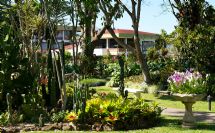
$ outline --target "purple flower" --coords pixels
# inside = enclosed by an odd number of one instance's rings
[[[195,93],[199,93],[197,94],[204,93],[205,91],[206,85],[204,79],[201,74],[198,71],[188,70],[185,72],[179,72],[175,71],[174,74],[169,77],[167,81],[169,82],[170,86],[172,92],[181,93],[189,93],[187,94]],[[207,80],[207,77],[206,78]]]
[[[175,71],[174,74],[169,77],[167,81],[170,83],[173,83],[178,86],[179,85],[180,85],[184,84],[188,82],[193,82],[191,81],[196,80],[202,78],[202,75],[198,72],[192,72],[188,70],[185,72],[179,72]]]

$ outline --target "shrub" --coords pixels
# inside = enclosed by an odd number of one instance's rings
[[[120,67],[118,63],[110,63],[112,64],[108,64],[107,68],[105,69],[106,73],[108,73],[111,78],[109,82],[108,81],[107,86],[112,86],[117,87],[119,85],[120,73]],[[125,77],[131,76],[133,75],[137,75],[141,73],[142,72],[140,66],[136,63],[132,62],[131,64],[131,62],[129,63],[125,62],[125,66],[124,73]]]
[[[61,112],[53,113],[51,117],[51,121],[56,123],[61,122],[63,122],[65,118],[65,117],[67,114],[67,112],[63,111],[59,111]]]
[[[85,112],[82,112],[79,114],[77,122],[80,123],[84,122],[89,124],[92,125],[96,123],[107,124],[111,124],[113,125],[115,130],[123,130],[136,129],[147,128],[155,125],[158,120],[162,110],[158,105],[159,104],[153,103],[149,104],[144,102],[143,99],[136,99],[134,100],[124,99],[121,97],[117,98],[108,99],[102,98],[95,98],[87,101],[86,106]]]
[[[84,79],[79,82],[82,84],[84,84],[90,86],[101,86],[105,85],[106,81],[107,80],[102,79],[98,79],[93,78],[89,79]]]
[[[142,71],[139,64],[133,62],[128,64],[127,63],[126,70],[126,76],[139,75]]]
[[[65,67],[65,73],[72,73],[72,72],[76,73],[80,73],[80,67],[78,65],[74,65],[70,63],[68,64],[66,64]]]
[[[30,122],[38,122],[38,117],[39,119],[40,114],[43,114],[44,118],[45,117],[48,115],[46,110],[43,107],[43,103],[41,102],[42,100],[39,96],[32,94],[34,95],[28,94],[30,95],[23,95],[24,101],[25,102],[21,105],[20,112],[22,115],[23,113],[23,121]]]

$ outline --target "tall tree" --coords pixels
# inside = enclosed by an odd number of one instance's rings
[[[168,0],[170,4],[172,11],[174,15],[177,19],[179,22],[179,24],[180,26],[191,30],[195,28],[195,26],[199,25],[200,24],[211,24],[214,26],[215,24],[213,23],[215,19],[214,14],[214,7],[204,0]]]
[[[96,62],[95,56],[93,54],[95,47],[99,40],[105,32],[106,28],[106,24],[97,34],[95,27],[97,18],[99,11],[98,4],[98,0],[85,0],[87,1],[79,0],[73,0],[73,3],[74,1],[77,8],[78,15],[80,19],[79,24],[82,29],[83,35],[82,47],[83,51],[82,58],[82,70],[84,74],[91,73],[93,70],[95,66]]]
[[[214,73],[214,69],[215,55],[214,53],[215,49],[215,19],[214,14],[215,16],[215,11],[214,7],[204,0],[168,0],[172,9],[172,11],[175,16],[178,20],[179,24],[176,29],[175,33],[173,34],[175,39],[174,43],[178,50],[180,54],[179,60],[179,64],[183,65],[183,67],[188,68],[192,67],[197,69],[200,71],[205,71],[208,73]]]
[[[142,73],[144,77],[144,79],[147,84],[151,84],[152,81],[151,80],[147,63],[146,55],[142,53],[140,46],[139,29],[139,24],[141,13],[141,8],[142,0],[130,0],[131,4],[131,9],[130,9],[120,0],[116,0],[114,5],[112,6],[113,1],[108,5],[105,0],[100,0],[100,7],[105,16],[106,23],[107,27],[107,29],[112,36],[118,44],[122,46],[123,48],[128,49],[133,52],[136,56],[138,60],[142,70]],[[116,17],[120,17],[118,16],[123,12],[121,12],[118,10],[126,11],[126,12],[130,17],[132,21],[132,27],[134,31],[134,41],[135,47],[128,45],[121,41],[120,40],[115,34],[114,31],[111,27],[112,22],[112,18],[110,18],[110,14],[112,14],[112,12],[110,12],[115,10],[113,9],[117,10],[114,12],[116,15]],[[119,8],[114,8],[117,7]]]

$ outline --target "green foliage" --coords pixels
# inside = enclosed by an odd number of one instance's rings
[[[34,73],[32,70],[34,69],[36,72],[37,66],[31,67],[32,65],[29,60],[31,60],[27,55],[31,53],[25,53],[22,48],[24,47],[20,39],[18,38],[21,36],[20,29],[19,29],[12,24],[14,23],[18,23],[17,21],[13,22],[8,18],[16,17],[18,16],[9,16],[13,14],[17,14],[14,12],[18,12],[14,8],[10,7],[2,11],[2,18],[0,22],[0,45],[1,43],[0,50],[0,91],[2,94],[3,99],[0,102],[1,110],[5,110],[6,108],[6,93],[10,93],[13,98],[12,104],[16,106],[16,107],[20,106],[21,102],[20,100],[21,94],[26,94],[34,90],[36,84],[35,84],[38,73]]]
[[[80,81],[80,84],[84,84],[90,86],[90,87],[93,86],[101,86],[105,85],[106,81],[105,79],[101,79],[91,78],[87,78],[89,79],[84,79]]]
[[[106,73],[110,74],[111,78],[109,82],[108,81],[107,86],[118,86],[119,85],[120,73],[120,65],[119,67],[118,63],[110,63],[112,64],[108,64],[107,68],[105,69]]]
[[[78,75],[81,71],[79,66],[77,65],[76,65],[69,63],[70,64],[66,64],[65,67],[65,73],[78,73]]]
[[[181,70],[188,68],[194,68],[201,72],[210,73],[214,73],[214,69],[215,55],[214,53],[215,49],[214,45],[215,31],[214,25],[215,23],[215,16],[214,18],[215,11],[214,7],[204,0],[194,1],[189,0],[188,2],[183,1],[179,0],[178,3],[175,3],[171,4],[172,8],[174,9],[176,18],[178,19],[180,24],[173,33],[172,36],[172,42],[177,49],[178,53],[179,53],[178,58],[178,64]]]
[[[79,66],[76,64],[72,64],[72,56],[70,52],[65,52],[64,56],[65,62],[65,73],[74,73],[72,72],[76,73],[80,73],[81,71],[80,70],[80,66]]]
[[[173,13],[178,20],[181,27],[183,27],[187,29],[192,30],[196,28],[196,26],[203,24],[204,25],[212,25],[214,26],[215,19],[214,14],[215,14],[215,10],[214,7],[204,0],[200,0],[196,1],[190,0],[185,1],[179,0],[175,1],[175,2],[171,4],[173,11]]]
[[[215,53],[214,55],[215,48],[213,44],[214,44],[214,38],[215,30],[214,26],[210,26],[198,25],[200,26],[196,26],[194,30],[187,31],[182,27],[178,27],[175,32],[176,32],[175,37],[175,42],[174,44],[179,52],[180,56],[179,57],[179,65],[183,68],[194,68],[202,72],[210,73],[214,73],[214,69],[213,68],[215,60]]]
[[[147,128],[153,126],[159,119],[160,114],[162,110],[158,105],[158,104],[154,103],[148,104],[149,103],[144,103],[142,99],[128,100],[129,99],[126,100],[121,97],[117,98],[108,99],[102,98],[97,98],[89,100],[87,102],[86,108],[84,113],[80,113],[77,121],[81,123],[82,117],[89,124],[93,124],[97,122],[104,124],[108,123],[113,125],[116,131],[117,130],[125,130],[132,129]]]
[[[126,62],[127,66],[125,66],[125,72],[126,76],[138,75],[141,74],[142,71],[139,64],[132,62],[134,63],[127,63]]]
[[[72,56],[70,52],[65,51],[64,55],[65,63],[66,64],[67,64],[71,63],[72,59]]]
[[[8,112],[4,112],[6,113],[1,113],[0,118],[0,125],[2,126],[6,126],[8,123]]]
[[[86,49],[85,51],[87,52],[83,53],[83,55],[81,55],[81,60],[80,58],[81,62],[80,69],[81,70],[81,74],[88,75],[93,75],[94,71],[94,68],[96,68],[97,60],[98,59],[94,56],[90,55],[90,50]],[[86,47],[90,47],[92,46],[88,46]],[[88,48],[91,49],[93,48]]]
[[[69,112],[62,111],[58,111],[60,112],[54,113],[51,115],[51,121],[55,123],[64,122],[65,118],[68,113]]]
[[[111,76],[111,78],[109,82],[108,81],[107,86],[117,86],[119,85],[120,75],[120,68],[118,63],[111,63],[110,65],[109,63],[105,69],[105,73]],[[136,75],[140,74],[142,70],[141,69],[139,65],[137,63],[131,62],[127,61],[129,62],[125,62],[125,75],[124,73],[125,77],[126,77],[134,75]]]
[[[28,94],[30,95],[23,95],[23,99],[24,103],[21,105],[20,109],[20,113],[23,114],[23,121],[28,122],[38,122],[38,117],[39,119],[40,114],[43,114],[44,118],[45,117],[48,115],[46,111],[43,107],[44,104],[43,103],[41,98],[35,94],[34,95]]]
[[[9,116],[8,112],[2,113],[0,115],[0,126],[7,126],[9,124],[16,124],[22,122],[23,122],[23,115],[16,111],[14,111],[11,115],[12,119],[12,123],[9,123],[8,118],[8,114]]]
[[[168,51],[166,48],[162,47],[159,46],[160,49],[157,49],[156,46],[153,48],[149,48],[147,53],[148,63],[150,74],[154,83],[163,84],[167,84],[167,79],[173,71],[174,71],[176,62],[175,61],[170,55],[167,55]]]

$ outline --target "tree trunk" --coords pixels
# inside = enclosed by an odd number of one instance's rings
[[[141,67],[142,73],[143,76],[145,81],[147,84],[151,84],[152,80],[151,82],[151,79],[147,63],[147,59],[145,54],[142,52],[140,47],[141,45],[140,46],[140,41],[138,31],[138,27],[134,26],[134,41],[136,52],[136,56],[138,60]]]

